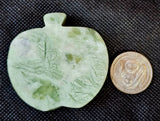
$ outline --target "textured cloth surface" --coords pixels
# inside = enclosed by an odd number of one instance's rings
[[[86,121],[110,121],[121,120],[126,121],[130,120],[135,121],[160,121],[160,1],[158,0],[87,0],[16,0],[0,0],[0,120],[19,121],[36,121],[40,120],[45,121],[53,120]],[[84,107],[79,109],[75,109],[62,107],[53,111],[46,112],[42,112],[34,109],[29,106],[20,99],[14,90],[10,82],[7,71],[7,56],[10,43],[16,35],[23,31],[34,28],[39,28],[44,26],[43,19],[43,15],[52,12],[63,12],[67,14],[67,20],[65,26],[83,26],[92,28],[99,32],[105,41],[108,48],[110,65],[115,57],[121,53],[127,51],[136,51],[145,55],[150,61],[153,67],[154,73],[153,79],[149,87],[142,93],[134,95],[127,95],[117,90],[112,83],[110,78],[110,74],[109,72],[105,83],[103,87],[96,97],[88,104]]]

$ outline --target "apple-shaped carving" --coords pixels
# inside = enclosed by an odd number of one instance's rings
[[[85,105],[91,101],[95,97],[102,87],[106,78],[108,69],[108,54],[106,46],[103,40],[99,34],[94,30],[89,28],[83,27],[68,27],[62,26],[62,24],[66,18],[66,14],[62,13],[49,13],[44,16],[45,27],[41,28],[37,28],[25,31],[19,34],[12,42],[10,46],[7,63],[9,76],[12,84],[15,90],[22,100],[34,108],[42,111],[46,111],[55,109],[62,106],[67,107],[75,108],[79,108]]]

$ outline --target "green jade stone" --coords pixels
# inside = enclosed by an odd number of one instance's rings
[[[41,28],[37,28],[25,31],[16,36],[12,42],[10,46],[7,63],[8,67],[8,71],[11,82],[15,90],[22,100],[34,108],[43,111],[47,111],[55,109],[63,106],[73,108],[79,108],[84,106],[88,103],[95,97],[102,87],[106,78],[108,69],[108,54],[106,46],[103,40],[99,34],[94,30],[89,28],[83,27],[66,27],[62,25],[66,18],[66,14],[62,13],[49,13],[44,16],[45,27]]]

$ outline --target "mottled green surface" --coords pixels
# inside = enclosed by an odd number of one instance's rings
[[[55,109],[62,106],[69,107],[78,108],[83,106],[93,99],[102,87],[106,77],[108,69],[108,55],[106,47],[104,42],[99,34],[94,30],[89,28],[81,27],[67,27],[61,26],[67,16],[63,13],[51,13],[44,16],[45,27],[41,28],[32,29],[21,33],[12,41],[9,52],[8,57],[8,70],[10,79],[14,88],[18,94],[26,103],[35,108],[39,110],[46,111],[50,110]]]

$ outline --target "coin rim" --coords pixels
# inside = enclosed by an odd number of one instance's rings
[[[111,65],[110,71],[110,75],[112,82],[117,89],[122,92],[128,94],[137,94],[142,92],[148,88],[153,78],[153,69],[151,64],[148,58],[146,57],[142,54],[138,52],[134,51],[126,51],[128,52],[124,52],[120,54],[117,56],[116,57],[113,61]],[[128,53],[134,53],[138,54],[142,56],[148,61],[149,65],[150,75],[148,83],[145,85],[147,86],[143,86],[145,87],[137,91],[133,92],[126,92],[118,87],[114,80],[113,79],[114,68],[113,68],[115,64],[115,62],[119,59],[117,58],[122,57],[123,54],[127,54]]]

